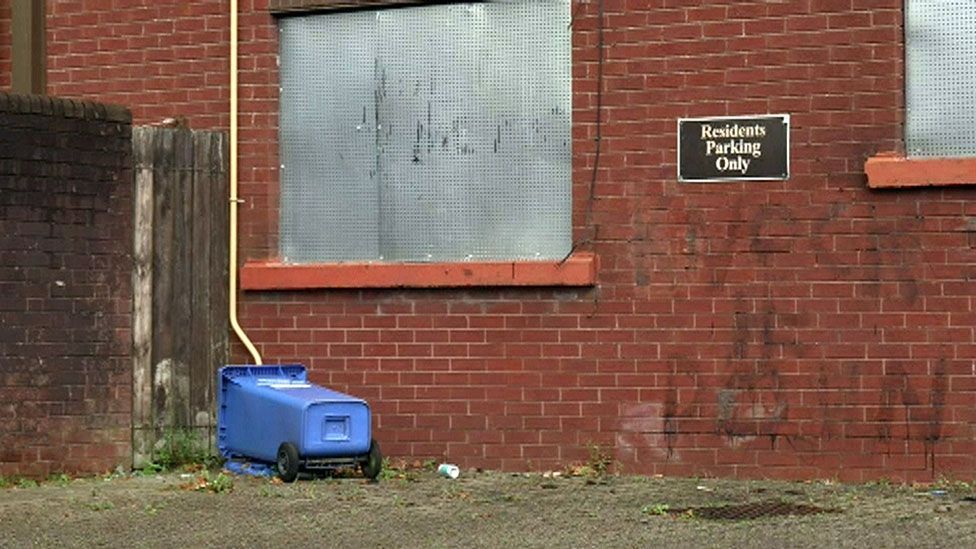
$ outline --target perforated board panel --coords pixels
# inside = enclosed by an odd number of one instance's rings
[[[907,106],[906,145],[909,156],[946,157],[976,156],[976,0],[905,0],[906,61],[906,100]]]
[[[378,212],[379,196],[377,183],[376,130],[373,74],[376,61],[376,41],[362,38],[375,35],[376,19],[374,13],[356,12],[337,17],[289,18],[281,21],[281,91],[280,144],[282,161],[280,211],[280,252],[285,261],[305,262],[319,260],[378,256]]]
[[[281,20],[281,155],[282,159],[281,248],[284,260],[295,262],[359,260],[394,261],[446,261],[563,258],[571,246],[571,98],[569,0],[508,0],[323,14]]]

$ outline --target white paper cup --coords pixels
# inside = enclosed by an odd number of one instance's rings
[[[456,479],[459,477],[460,471],[456,465],[445,463],[440,464],[437,470],[438,474],[444,477],[452,479]]]

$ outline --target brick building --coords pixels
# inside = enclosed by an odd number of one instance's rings
[[[370,399],[384,452],[393,456],[444,457],[462,465],[505,469],[550,468],[585,459],[590,445],[606,448],[625,471],[682,475],[917,479],[976,473],[976,296],[976,159],[973,56],[976,22],[971,3],[916,0],[810,0],[707,3],[679,0],[555,0],[397,7],[411,2],[245,0],[240,7],[241,322],[267,363],[305,362],[314,380]],[[229,2],[51,0],[47,9],[47,92],[127,105],[137,125],[185,116],[193,128],[228,127]],[[678,182],[677,119],[789,114],[789,178],[757,181]],[[8,66],[9,47],[0,34],[0,68]]]

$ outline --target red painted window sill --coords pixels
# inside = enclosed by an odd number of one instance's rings
[[[428,288],[512,286],[591,286],[595,284],[598,260],[593,253],[575,253],[564,262],[552,261],[446,263],[366,263],[286,264],[275,262],[248,262],[241,270],[241,288],[245,290],[272,290],[380,288]]]
[[[877,189],[890,188],[903,188],[956,185],[976,185],[976,158],[907,158],[894,153],[883,153],[866,160],[865,171],[868,177],[868,187]]]

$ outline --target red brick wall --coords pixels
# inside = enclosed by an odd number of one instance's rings
[[[0,7],[0,90],[10,89],[11,81],[11,42],[12,38],[10,25],[11,15],[11,8],[9,2],[4,2]]]
[[[186,117],[192,129],[219,129],[228,127],[229,2],[211,0],[192,2],[177,0],[132,0],[122,3],[97,0],[48,2],[48,91],[52,96],[87,97],[130,107],[135,124],[153,124],[169,117]],[[239,187],[248,200],[240,209],[249,222],[242,227],[245,249],[264,256],[277,242],[263,227],[277,218],[276,203],[269,203],[269,189],[275,189],[277,180],[277,53],[276,28],[264,1],[240,1],[240,159]]]
[[[596,1],[574,5],[574,144],[575,234],[602,259],[597,288],[576,290],[526,289],[263,292],[244,295],[241,320],[270,362],[307,362],[317,381],[369,398],[377,414],[377,435],[390,455],[446,458],[459,464],[509,469],[554,467],[585,458],[589,442],[606,446],[625,470],[649,473],[862,479],[884,476],[912,479],[942,474],[973,476],[976,397],[973,278],[976,274],[976,188],[872,192],[865,187],[864,157],[899,147],[902,128],[901,0],[827,0],[719,3],[606,1],[606,50],[602,155],[589,227],[586,214],[594,149],[597,66]],[[197,127],[226,126],[226,2],[141,2],[142,6],[109,10],[106,2],[83,0],[53,6],[50,85],[55,93],[98,97],[131,105],[138,123],[182,113]],[[243,255],[252,259],[274,256],[277,213],[275,30],[264,1],[242,3],[242,129]],[[768,113],[792,114],[792,178],[784,183],[677,184],[674,131],[677,117]]]
[[[0,93],[0,476],[17,475],[45,476],[55,472],[103,472],[130,462],[131,344],[131,238],[132,193],[130,115],[124,108]]]

